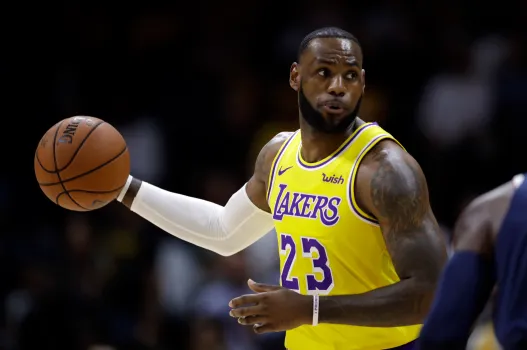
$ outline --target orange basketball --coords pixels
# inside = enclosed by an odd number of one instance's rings
[[[76,211],[88,211],[100,208],[112,201],[118,196],[127,179],[130,172],[130,162],[128,149],[125,140],[119,132],[109,124],[97,118],[85,116],[75,116],[61,121],[48,130],[42,138],[35,153],[34,162],[35,173],[40,188],[49,199],[63,208]]]

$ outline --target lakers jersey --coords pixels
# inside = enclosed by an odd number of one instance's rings
[[[360,126],[338,149],[326,158],[316,163],[308,163],[301,158],[301,131],[295,132],[284,144],[275,158],[271,169],[267,195],[278,237],[281,273],[280,283],[284,287],[303,294],[340,295],[364,293],[399,281],[384,241],[379,225],[375,219],[357,206],[354,189],[358,169],[362,159],[380,140],[395,139],[376,124],[367,123]],[[421,326],[381,328],[326,324],[314,326],[301,326],[286,333],[286,348],[293,350],[337,350],[344,349],[379,350],[400,346],[417,338]]]

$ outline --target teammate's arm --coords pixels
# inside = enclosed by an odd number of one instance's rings
[[[429,204],[429,197],[425,177],[417,162],[406,152],[392,141],[381,141],[365,157],[358,171],[356,193],[360,205],[378,219],[388,251],[400,279],[397,283],[358,295],[320,297],[320,322],[377,327],[389,327],[422,324],[429,310],[437,283],[446,257],[446,250],[436,221]]]
[[[128,182],[118,199],[131,210],[167,232],[179,238],[222,255],[226,256],[234,254],[246,248],[270,231],[273,227],[273,221],[266,198],[266,187],[272,162],[282,144],[290,133],[280,133],[265,145],[257,157],[254,174],[246,184],[230,198],[224,207],[211,202],[167,191],[135,178],[130,177]]]
[[[474,323],[484,308],[492,292],[495,282],[493,258],[492,226],[488,219],[490,208],[483,202],[477,199],[470,204],[463,212],[458,219],[455,226],[453,240],[454,253],[445,269],[430,313],[422,329],[419,339],[419,347],[423,349],[438,350],[447,349],[452,350],[465,349]],[[502,207],[508,208],[505,203]]]

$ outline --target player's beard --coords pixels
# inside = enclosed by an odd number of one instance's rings
[[[345,132],[351,126],[358,114],[362,99],[362,93],[353,111],[346,115],[339,121],[336,124],[331,121],[325,119],[324,116],[311,105],[305,96],[303,92],[302,86],[300,86],[299,95],[299,106],[302,117],[311,127],[320,132],[330,134],[336,134]]]

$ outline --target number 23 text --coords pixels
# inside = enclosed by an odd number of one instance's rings
[[[314,238],[301,237],[300,246],[302,258],[312,259],[312,269],[313,273],[304,275],[308,294],[327,294],[333,289],[334,285],[333,275],[329,263],[327,251],[323,244]],[[291,271],[297,258],[297,247],[292,235],[282,233],[280,236],[280,254],[285,256],[285,261],[281,273],[281,285],[285,288],[297,291],[300,291],[299,276],[291,276]]]

